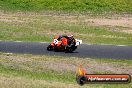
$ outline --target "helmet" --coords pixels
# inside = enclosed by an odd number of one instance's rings
[[[68,35],[68,37],[73,37],[73,35]]]

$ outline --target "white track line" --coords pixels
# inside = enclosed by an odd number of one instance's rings
[[[16,42],[25,42],[23,41],[13,41]],[[40,43],[48,43],[46,42],[37,42]],[[37,43],[36,41],[35,43]]]
[[[108,44],[97,44],[100,45],[106,45],[119,46],[129,46],[127,45],[120,45]],[[81,44],[90,45],[95,45],[93,44],[87,44],[83,43]],[[23,41],[13,41],[14,42],[25,42]],[[37,42],[40,43],[49,43],[47,42]],[[2,40],[0,40],[0,41],[4,41]],[[12,42],[12,41],[11,41],[11,42]]]
[[[108,44],[99,44],[102,45],[107,45],[118,46],[129,46],[127,45],[120,45]]]
[[[116,45],[119,46],[128,46],[126,45]]]
[[[10,54],[10,55],[14,53],[4,53],[6,54]]]
[[[22,41],[13,41],[16,42],[24,42]]]
[[[38,42],[41,43],[48,43],[46,42]]]
[[[129,46],[127,45],[120,45],[108,44],[96,44],[99,45],[105,45],[106,46],[108,45],[111,46],[109,45],[114,46]],[[95,44],[84,44],[87,45],[97,45]]]

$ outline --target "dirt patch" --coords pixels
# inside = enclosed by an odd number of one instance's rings
[[[105,27],[111,29],[109,30],[113,30],[113,28],[116,28],[121,27],[125,29],[123,30],[122,30],[118,29],[120,30],[115,32],[117,32],[132,33],[132,19],[131,15],[130,17],[124,16],[126,17],[119,17],[121,16],[117,17],[108,17],[110,18],[106,17],[107,18],[103,17],[102,18],[100,17],[91,17],[87,15],[83,16],[79,15],[81,16],[54,16],[50,17],[53,18],[52,22],[61,23],[65,23],[70,25],[71,24],[79,25],[88,26],[101,27]]]
[[[75,84],[72,84],[68,83],[70,84],[61,82],[49,81],[43,80],[29,79],[23,77],[19,77],[5,76],[3,75],[2,77],[0,74],[0,86],[3,88],[19,88],[17,87],[22,88],[48,88],[46,87],[51,88],[70,88],[68,87],[73,88],[80,88],[79,85]],[[87,88],[86,87],[83,87],[83,88]],[[87,87],[88,88],[89,88],[91,87]]]
[[[108,17],[101,17],[97,16],[95,17],[88,15],[69,15],[65,14],[67,15],[63,15],[59,14],[61,15],[50,14],[46,15],[48,14],[36,13],[22,13],[24,12],[18,13],[6,13],[0,12],[1,13],[0,18],[0,22],[5,22],[14,24],[18,24],[22,25],[23,24],[27,24],[31,22],[32,24],[32,22],[37,23],[41,23],[42,25],[47,24],[66,24],[70,25],[70,24],[86,26],[92,26],[99,27],[97,26],[103,27],[101,26],[106,27],[107,27],[111,29],[112,31],[114,26],[115,28],[120,27],[118,26],[123,27],[124,27],[124,30],[120,30],[119,28],[119,32],[132,33],[132,16],[124,16],[124,17],[119,15],[115,15]]]
[[[120,65],[122,64],[116,63],[108,63],[93,61],[91,61],[89,67],[90,67],[96,70],[97,71],[102,71],[110,73],[108,72],[112,73],[117,74],[132,74],[132,69],[129,68],[132,68],[132,66],[124,64]]]
[[[3,15],[4,16],[0,16],[0,22],[14,22],[23,23],[24,21],[18,19],[18,17],[11,16],[7,16]]]
[[[86,19],[85,22],[90,23],[92,24],[90,25],[99,26],[119,26],[132,28],[132,18],[128,18],[114,19],[103,19],[97,18],[95,19]]]
[[[130,34],[132,33],[132,29],[127,29],[129,30],[122,30],[121,32],[127,33]]]

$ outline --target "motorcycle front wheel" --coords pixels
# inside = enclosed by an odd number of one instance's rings
[[[52,51],[53,50],[53,46],[51,45],[50,44],[47,48],[48,51]]]

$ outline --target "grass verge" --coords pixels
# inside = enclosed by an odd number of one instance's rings
[[[24,11],[40,11],[51,10],[58,11],[75,12],[95,12],[93,13],[98,12],[98,13],[105,12],[118,12],[122,13],[123,12],[130,13],[132,12],[132,8],[131,6],[132,4],[130,0],[91,0],[93,1],[89,0],[69,0],[71,1],[67,0],[0,0],[0,6],[1,6],[0,8],[6,10],[19,11],[17,10]]]
[[[72,88],[77,87],[77,88],[81,86],[77,85],[75,80],[76,72],[77,68],[80,66],[84,67],[89,74],[103,74],[112,73],[117,74],[115,73],[121,74],[123,73],[132,74],[132,70],[130,69],[132,66],[132,61],[130,60],[121,61],[115,60],[99,59],[84,58],[64,57],[63,58],[59,56],[40,56],[30,55],[10,54],[0,53],[0,87],[3,88],[17,88],[18,86],[21,88],[25,87],[28,88],[33,88],[37,87],[41,88],[46,87],[65,88],[70,87]],[[104,88],[111,88],[115,87],[120,88],[128,88],[132,87],[132,83],[128,83],[130,84],[93,84],[95,85],[91,84],[82,86],[82,88],[97,88],[95,87]],[[36,83],[36,85],[33,84]],[[12,86],[11,84],[12,82]]]
[[[53,15],[52,17],[52,14],[46,15],[38,13],[26,13],[26,14],[22,12],[23,13],[2,13],[1,17],[0,18],[0,40],[17,41],[24,41],[43,42],[51,42],[53,37],[56,35],[65,34],[72,34],[76,37],[74,38],[82,39],[84,43],[97,44],[104,44],[123,45],[132,45],[131,41],[132,41],[131,27],[123,27],[122,24],[119,28],[119,26],[111,26],[114,23],[110,24],[110,26],[110,27],[106,25],[102,26],[97,24],[97,25],[92,21],[89,20],[92,19],[97,19],[92,17],[86,16],[69,16]],[[128,31],[127,33],[124,32],[120,32],[123,30]],[[128,26],[125,22],[123,25],[127,25]],[[129,23],[129,20],[125,20],[128,21]]]

